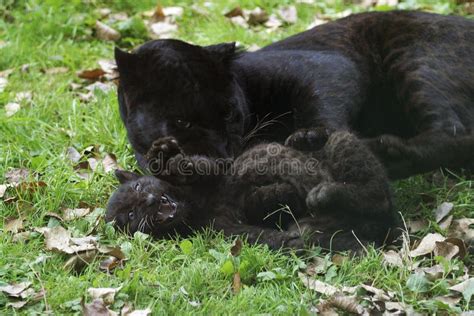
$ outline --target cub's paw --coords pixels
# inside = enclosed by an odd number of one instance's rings
[[[274,239],[280,239],[279,246],[278,248],[297,250],[300,250],[305,248],[305,243],[303,237],[298,231],[282,231],[280,236]]]
[[[336,184],[324,182],[318,185],[311,190],[307,195],[306,200],[306,204],[308,208],[311,212],[315,212],[336,211],[340,200],[340,196],[344,188]]]
[[[155,175],[159,174],[166,169],[168,163],[171,158],[183,153],[183,152],[179,145],[177,140],[173,137],[164,137],[155,141],[147,153],[146,157],[148,164],[148,169]]]
[[[321,127],[316,127],[314,128],[308,128],[300,129],[295,132],[288,137],[285,142],[285,145],[302,151],[316,151],[321,149],[326,143],[331,132],[327,128]]]

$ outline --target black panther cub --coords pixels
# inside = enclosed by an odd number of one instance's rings
[[[175,233],[186,235],[193,231],[210,225],[228,235],[246,234],[250,242],[262,242],[276,249],[282,247],[302,248],[304,242],[301,233],[307,242],[336,250],[357,250],[361,246],[353,234],[357,236],[362,244],[373,243],[381,245],[390,230],[396,227],[396,217],[393,211],[389,185],[384,169],[367,147],[353,135],[347,132],[333,132],[325,145],[320,140],[312,152],[303,152],[274,143],[257,145],[247,150],[222,175],[217,161],[197,156],[183,156],[178,143],[174,138],[157,140],[148,154],[149,159],[170,151],[176,153],[175,158],[170,159],[166,172],[176,167],[175,173],[181,173],[180,166],[185,166],[194,174],[185,177],[193,177],[192,184],[174,185],[150,176],[142,176],[121,170],[116,173],[122,185],[112,196],[107,207],[106,221],[114,220],[117,226],[130,232],[143,231],[159,238]],[[214,181],[207,181],[210,176]]]
[[[237,52],[234,44],[221,44],[201,47],[176,40],[159,40],[147,42],[130,54],[117,49],[115,55],[120,74],[119,97],[120,111],[141,168],[147,168],[144,156],[153,142],[160,137],[174,136],[187,154],[200,154],[212,157],[227,157],[237,155],[252,139],[281,142],[289,136],[287,144],[300,149],[313,140],[315,126],[324,126],[336,130],[351,130],[362,136],[387,168],[390,178],[401,178],[441,167],[466,167],[474,158],[474,62],[474,21],[460,17],[405,11],[393,11],[356,14],[315,28],[274,43],[255,52]]]

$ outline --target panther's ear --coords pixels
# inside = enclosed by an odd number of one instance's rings
[[[236,50],[236,45],[235,41],[230,43],[222,43],[214,45],[206,46],[203,48],[205,49],[215,57],[219,60],[226,62],[233,58],[235,56]]]
[[[135,67],[135,62],[136,64],[137,57],[135,54],[126,52],[122,50],[117,47],[115,47],[114,54],[115,55],[115,59],[119,72],[119,73],[125,70],[132,69]]]
[[[135,173],[122,170],[118,169],[115,170],[115,175],[121,184],[122,184],[139,179],[141,177],[140,175]]]

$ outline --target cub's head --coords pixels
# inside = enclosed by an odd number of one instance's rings
[[[156,139],[167,136],[174,136],[187,154],[200,154],[215,157],[230,157],[239,148],[241,139],[244,132],[245,101],[242,91],[232,74],[231,65],[236,55],[234,43],[213,45],[202,47],[175,40],[168,39],[147,42],[130,54],[116,48],[115,56],[120,76],[118,94],[122,118],[127,129],[129,139],[136,153],[144,155]]]
[[[114,222],[115,226],[122,230],[132,234],[138,231],[152,235],[157,238],[161,238],[180,230],[185,224],[186,219],[190,211],[191,205],[186,201],[185,194],[180,188],[173,186],[166,182],[162,181],[150,176],[141,176],[137,174],[125,171],[117,170],[116,175],[122,185],[114,192],[107,205],[106,222]]]

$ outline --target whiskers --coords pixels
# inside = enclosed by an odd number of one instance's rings
[[[136,230],[142,233],[146,233],[145,230],[147,227],[150,231],[153,230],[152,223],[153,225],[153,219],[152,219],[147,215],[145,215],[140,221]]]
[[[250,130],[247,134],[243,136],[242,141],[242,146],[244,147],[254,138],[265,135],[262,133],[260,133],[262,130],[274,124],[280,124],[284,126],[285,126],[285,124],[279,120],[283,117],[292,113],[293,112],[289,111],[284,113],[283,113],[273,118],[270,118],[270,117],[272,113],[269,113],[265,115],[262,119],[258,120],[253,129]]]

